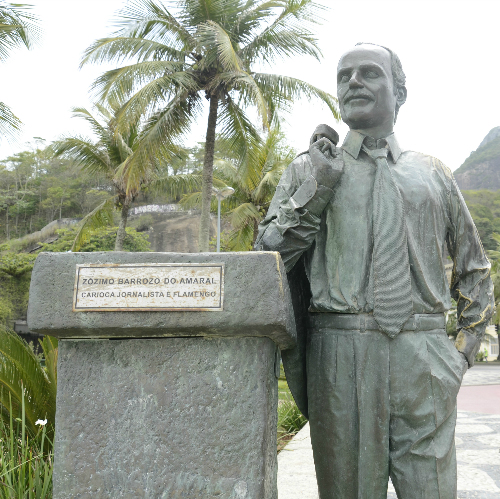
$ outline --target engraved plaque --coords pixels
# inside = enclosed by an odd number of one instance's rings
[[[73,303],[73,312],[86,311],[223,311],[224,264],[178,264],[162,263],[160,264],[86,264],[76,265],[76,276]]]

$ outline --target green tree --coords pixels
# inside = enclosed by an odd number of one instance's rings
[[[156,164],[154,159],[148,161],[149,167],[146,174],[132,185],[128,182],[127,172],[120,168],[136,147],[139,130],[139,124],[129,124],[126,133],[120,133],[116,128],[116,111],[97,105],[98,118],[84,108],[74,108],[74,116],[87,120],[96,136],[96,139],[80,136],[69,136],[53,143],[52,147],[56,156],[64,156],[76,162],[87,173],[104,175],[113,186],[114,194],[110,195],[89,214],[84,218],[74,243],[72,250],[77,252],[80,247],[88,238],[90,230],[112,223],[112,206],[120,211],[120,221],[115,240],[115,251],[122,251],[125,238],[129,207],[145,185],[151,180]],[[63,193],[61,188],[52,188],[51,197],[46,202],[53,202],[54,197],[63,202]]]
[[[310,0],[178,0],[170,3],[173,9],[169,10],[158,0],[132,0],[121,10],[118,20],[119,30],[111,37],[99,39],[87,49],[81,65],[89,63],[136,61],[105,73],[95,81],[94,88],[101,99],[124,104],[118,116],[120,127],[126,128],[140,117],[148,117],[140,146],[128,160],[129,188],[140,178],[146,175],[146,159],[155,153],[161,145],[166,150],[171,148],[179,136],[188,131],[191,123],[199,119],[205,97],[209,102],[209,108],[204,155],[199,251],[208,251],[211,196],[216,125],[221,136],[232,143],[232,149],[242,160],[249,152],[249,144],[258,138],[258,133],[248,114],[248,109],[255,108],[265,129],[276,111],[286,109],[300,96],[321,98],[338,120],[336,100],[332,95],[298,79],[256,71],[255,66],[262,63],[271,65],[278,60],[305,54],[320,59],[321,54],[311,27],[320,21],[321,6]]]
[[[11,51],[21,46],[31,49],[38,36],[37,17],[28,11],[31,6],[23,4],[15,4],[0,0],[0,61],[2,62],[7,59]],[[20,128],[21,122],[18,118],[5,103],[0,102],[0,141],[2,137],[13,137]]]
[[[74,116],[87,120],[96,136],[96,139],[80,136],[69,136],[54,142],[51,146],[56,156],[62,156],[72,160],[87,173],[104,175],[113,187],[114,193],[107,198],[83,219],[71,251],[79,251],[80,247],[89,238],[89,231],[112,223],[112,206],[120,212],[120,220],[115,243],[115,252],[123,249],[130,206],[139,194],[146,188],[170,188],[182,192],[192,187],[192,181],[196,186],[197,178],[187,175],[169,176],[168,171],[165,177],[158,175],[162,173],[161,155],[144,157],[143,175],[130,179],[130,170],[124,167],[131,156],[138,147],[141,130],[140,119],[133,124],[129,122],[127,127],[122,133],[117,127],[117,108],[108,109],[100,105],[95,105],[100,117],[97,118],[84,108],[74,108]],[[63,203],[60,190],[53,190],[47,203],[51,202],[54,196]]]

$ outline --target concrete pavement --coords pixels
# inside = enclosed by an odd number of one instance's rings
[[[456,430],[456,438],[458,469],[458,499],[498,499],[500,495],[500,365],[478,365],[466,373],[458,398],[458,418]],[[306,425],[282,451],[278,456],[278,499],[318,499],[314,466],[308,425]],[[396,494],[390,482],[387,499],[396,499]]]

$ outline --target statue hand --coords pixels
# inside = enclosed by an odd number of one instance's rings
[[[312,164],[312,174],[318,184],[322,185],[331,189],[335,186],[342,173],[342,162],[334,161],[338,154],[335,146],[327,137],[322,137],[310,145],[309,152]]]

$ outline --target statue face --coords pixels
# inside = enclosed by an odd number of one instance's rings
[[[390,53],[381,47],[369,45],[360,45],[344,54],[339,61],[337,72],[337,92],[342,119],[351,129],[365,129],[388,125],[392,126],[394,121],[397,98],[394,92]]]

